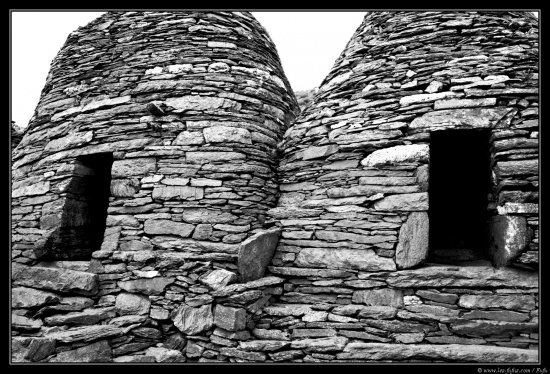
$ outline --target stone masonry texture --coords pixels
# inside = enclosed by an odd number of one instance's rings
[[[449,12],[369,12],[302,113],[269,35],[249,12],[109,12],[71,34],[53,62],[36,111],[20,143],[12,152],[12,284],[11,317],[13,362],[273,363],[374,362],[537,362],[539,330],[538,245],[538,23],[529,12],[495,11]],[[489,131],[491,184],[488,188],[488,227],[487,258],[472,265],[429,263],[430,143],[433,133],[466,129]],[[104,218],[92,198],[104,183],[107,188]],[[101,237],[83,239],[96,225],[99,216]]]

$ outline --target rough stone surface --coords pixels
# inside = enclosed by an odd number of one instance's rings
[[[246,322],[246,310],[238,308],[226,307],[222,305],[217,305],[214,311],[214,324],[226,330],[233,331],[238,331],[244,329]]]
[[[491,256],[493,265],[498,267],[507,266],[520,255],[523,250],[528,246],[531,236],[527,226],[527,222],[525,217],[517,216],[495,216],[490,219],[489,252]]]
[[[65,363],[82,362],[92,363],[95,362],[111,362],[111,348],[107,340],[101,340],[101,341],[88,345],[72,350],[59,353],[48,362],[61,362]]]
[[[364,166],[373,166],[378,167],[386,165],[394,165],[406,162],[429,162],[429,145],[404,145],[402,146],[397,146],[375,151],[363,160],[360,162]]]
[[[434,345],[424,344],[420,345],[372,343],[350,343],[345,349],[346,352],[337,354],[337,358],[344,359],[392,360],[420,359],[427,358],[463,362],[536,362],[538,359],[538,354],[536,350],[531,350],[480,345],[470,345],[454,344]]]
[[[135,314],[140,315],[144,314],[148,314],[150,309],[151,303],[148,296],[146,296],[128,293],[121,293],[116,296],[116,300],[115,304],[116,310],[119,315]]]
[[[337,269],[351,269],[368,271],[395,270],[395,263],[390,259],[378,256],[371,250],[338,249],[324,248],[303,248],[297,256],[295,263],[301,267],[319,267]]]
[[[31,288],[25,287],[17,287],[12,289],[12,293],[11,295],[12,299],[11,304],[12,308],[31,308],[40,306],[48,304],[53,304],[59,302],[60,299],[58,295],[50,292],[42,291]]]
[[[271,260],[277,244],[280,234],[280,229],[272,229],[267,231],[258,233],[249,238],[241,243],[239,250],[237,262],[241,281],[246,282],[255,280],[261,278],[264,274],[267,266]]]
[[[399,235],[399,241],[396,250],[396,263],[398,268],[403,269],[412,267],[421,263],[427,258],[429,246],[429,220],[427,212],[412,212],[405,223],[401,227]]]
[[[98,276],[94,274],[57,268],[31,267],[17,264],[13,264],[12,269],[12,281],[14,285],[21,286],[26,286],[41,289],[56,291],[66,293],[73,293],[83,295],[93,295],[97,293],[98,289]]]
[[[210,304],[203,305],[197,308],[191,307],[183,303],[179,308],[172,313],[171,318],[174,322],[174,324],[182,333],[190,335],[194,335],[207,330],[211,328],[213,323],[212,305]]]

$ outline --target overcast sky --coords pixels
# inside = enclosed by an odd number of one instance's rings
[[[366,12],[252,12],[258,21],[265,27],[276,46],[286,75],[295,91],[309,89],[319,86],[353,34],[362,21]],[[26,127],[34,112],[47,76],[51,62],[71,32],[95,19],[105,12],[51,12],[47,11],[35,12],[12,11],[11,44],[11,80],[12,118],[19,126]]]

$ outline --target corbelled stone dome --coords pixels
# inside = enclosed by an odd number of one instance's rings
[[[456,260],[490,258],[496,266],[509,265],[511,261],[536,265],[538,244],[532,233],[537,231],[538,175],[538,27],[536,18],[528,12],[369,12],[332,69],[314,99],[287,131],[281,146],[283,154],[279,170],[281,197],[273,215],[281,219],[288,237],[331,242],[339,249],[313,248],[319,245],[306,244],[293,261],[283,261],[284,265],[303,266],[349,267],[364,270],[394,270],[414,266],[425,260],[428,253],[428,236],[436,247],[431,255],[438,261],[447,256]],[[512,226],[516,228],[512,239],[506,242],[505,233]],[[456,256],[452,252],[457,248],[468,248]],[[484,242],[487,228],[490,232],[489,243]],[[459,238],[463,233],[470,233],[471,237]],[[428,223],[428,210],[434,219]]]
[[[249,13],[231,12],[208,13],[200,12],[115,12],[108,13],[72,33],[54,60],[38,106],[24,138],[13,154],[14,204],[17,217],[32,212],[23,229],[16,227],[15,246],[34,249],[37,255],[53,259],[82,259],[100,247],[108,203],[107,235],[120,235],[120,243],[133,249],[151,245],[194,252],[198,258],[227,260],[234,257],[236,245],[263,225],[265,209],[275,204],[275,146],[297,110],[297,105],[271,40],[261,25]]]

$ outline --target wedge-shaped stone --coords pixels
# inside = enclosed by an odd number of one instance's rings
[[[418,129],[429,128],[434,129],[457,128],[494,128],[501,119],[506,116],[511,109],[507,108],[473,108],[463,109],[453,109],[429,112],[420,117],[414,119],[409,126],[409,129]]]
[[[237,260],[237,264],[242,282],[249,282],[260,278],[264,275],[266,267],[270,262],[277,246],[281,230],[276,228],[257,233],[242,242],[240,246]]]
[[[517,216],[505,216],[500,215],[491,217],[489,224],[490,228],[489,239],[490,237],[489,253],[492,258],[492,263],[497,267],[506,266],[510,264],[513,260],[519,256],[521,251],[528,245],[531,238],[531,233],[527,226],[527,222],[525,217]]]
[[[174,322],[174,324],[182,333],[189,335],[195,335],[208,330],[213,326],[212,304],[207,304],[197,308],[191,307],[183,303],[179,308],[172,313],[171,318]]]
[[[429,220],[427,212],[412,212],[405,223],[401,227],[399,234],[399,241],[396,250],[396,264],[399,269],[409,268],[424,262],[428,255],[429,235]]]
[[[59,268],[50,268],[34,266],[30,267],[14,263],[12,266],[12,281],[14,286],[26,286],[34,288],[50,290],[66,293],[73,293],[81,295],[95,295],[98,290],[98,276],[95,274]]]
[[[388,196],[380,200],[376,201],[373,205],[374,209],[378,210],[397,211],[424,211],[428,210],[429,206],[428,201],[428,193],[424,192],[419,192],[421,193],[417,193],[394,195]]]
[[[421,162],[429,162],[429,146],[426,144],[414,144],[412,145],[401,145],[387,148],[375,151],[361,161],[361,165],[377,167],[387,165],[394,165],[402,163]]]
[[[321,352],[342,351],[346,345],[348,341],[348,339],[344,337],[331,337],[327,338],[311,339],[294,340],[291,344],[291,348],[296,349],[302,349],[308,352]]]
[[[296,265],[302,267],[320,267],[332,269],[349,269],[369,271],[396,270],[395,263],[392,259],[378,256],[371,250],[340,249],[322,248],[304,248],[299,253],[295,261]]]
[[[59,302],[60,299],[59,296],[53,293],[34,289],[25,287],[14,287],[11,292],[11,304],[12,308],[31,308],[48,304],[53,304]]]
[[[378,306],[403,307],[403,293],[401,290],[389,289],[377,289],[375,290],[366,290],[354,291],[352,298],[353,303],[360,303],[364,304],[368,306]]]
[[[217,269],[206,273],[199,277],[198,281],[206,285],[214,290],[224,287],[231,283],[235,282],[237,279],[237,275],[230,271],[223,269]]]
[[[446,344],[437,345],[425,344],[412,345],[404,344],[365,343],[350,343],[345,347],[344,352],[336,355],[338,359],[375,360],[402,360],[417,359],[442,360],[456,362],[538,362],[538,350],[532,350],[480,345]]]

